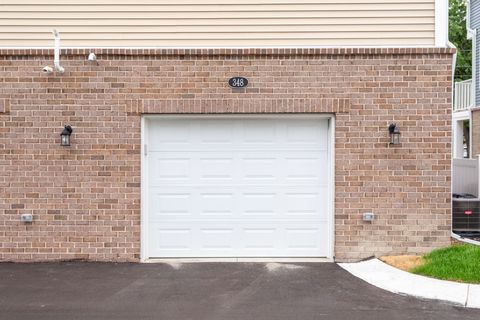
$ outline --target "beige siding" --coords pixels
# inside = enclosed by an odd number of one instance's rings
[[[293,46],[433,46],[435,42],[435,0],[302,0],[298,1],[276,0],[246,0],[242,1],[218,0],[81,0],[0,0],[0,47],[51,47],[53,43],[51,30],[57,28],[62,34],[62,47],[228,47]]]

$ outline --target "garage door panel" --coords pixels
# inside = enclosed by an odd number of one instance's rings
[[[225,156],[218,155],[215,157],[208,157],[204,155],[199,155],[199,163],[198,168],[199,172],[198,176],[203,180],[219,180],[223,181],[226,180],[231,180],[235,177],[233,175],[234,169],[234,159],[229,155],[223,155]]]
[[[225,146],[232,145],[235,143],[235,139],[234,135],[235,131],[235,126],[230,126],[226,127],[223,121],[213,120],[203,120],[201,124],[191,124],[194,128],[193,133],[201,132],[201,135],[197,135],[191,137],[191,141],[199,146],[206,147],[210,144],[214,146],[219,145]]]
[[[240,215],[248,217],[251,219],[259,218],[263,218],[266,216],[273,216],[277,215],[280,211],[279,200],[280,197],[278,193],[272,192],[262,191],[260,190],[256,192],[251,191],[247,191],[240,194],[240,199],[241,199],[239,208],[240,212]]]
[[[200,248],[204,249],[208,251],[228,251],[233,252],[234,248],[232,241],[235,236],[235,229],[226,227],[227,228],[205,228],[199,229],[201,239]]]
[[[151,171],[152,176],[154,180],[162,181],[163,180],[186,180],[190,179],[191,173],[191,169],[190,165],[191,161],[191,158],[182,157],[176,156],[165,156],[154,154],[152,155],[149,167]]]
[[[241,173],[238,177],[243,181],[249,181],[254,180],[254,183],[272,183],[279,182],[278,169],[279,165],[278,163],[279,159],[271,155],[265,154],[250,154],[252,155],[245,156],[239,159],[241,169]]]
[[[149,257],[263,257],[281,257],[285,256],[298,257],[318,256],[321,252],[326,252],[325,234],[327,225],[318,221],[317,227],[288,223],[277,223],[273,225],[269,222],[244,223],[243,225],[233,225],[198,221],[191,224],[190,229],[182,228],[180,224],[160,224],[151,230],[153,237],[150,242],[155,245]]]
[[[217,188],[213,188],[203,189],[199,187],[192,188],[188,186],[183,187],[159,188],[152,188],[151,195],[148,200],[148,206],[150,209],[149,216],[149,221],[154,222],[171,221],[175,221],[179,219],[186,219],[191,220],[195,218],[205,219],[209,216],[216,219],[229,219],[234,214],[233,210],[237,201],[235,194],[233,189]]]
[[[327,132],[328,125],[327,121],[309,120],[282,122],[274,119],[266,120],[250,119],[246,121],[243,119],[209,120],[201,119],[194,123],[190,120],[176,120],[171,123],[165,123],[161,120],[151,122],[156,123],[155,128],[149,129],[150,135],[156,137],[149,145],[151,151],[191,151],[214,150],[218,147],[223,147],[235,150],[247,150],[251,149],[266,150],[282,148],[283,149],[312,149],[324,151],[328,149]]]
[[[217,188],[211,187],[205,188],[184,186],[186,187],[157,188],[149,199],[151,221],[161,221],[168,216],[172,219],[193,219],[197,217],[204,219],[210,217],[225,220],[248,219],[262,219],[267,216],[279,219],[296,220],[300,217],[303,221],[318,220],[325,216],[323,212],[328,211],[328,192],[326,187],[312,188],[295,188],[295,192],[291,192],[289,187],[262,187],[253,188],[248,186],[240,187],[227,187]]]
[[[207,152],[192,153],[187,157],[185,152],[152,152],[149,164],[151,185],[160,185],[175,183],[182,180],[192,184],[206,185],[215,184],[240,184],[245,183],[252,184],[297,184],[316,185],[327,182],[328,173],[324,165],[328,162],[328,152],[304,152],[298,151],[293,158],[290,151],[253,152],[229,151],[231,152],[219,151],[215,155]]]
[[[235,194],[233,191],[227,192],[224,190],[221,191],[219,190],[215,192],[199,192],[197,199],[196,197],[197,202],[193,204],[199,209],[199,214],[202,216],[214,216],[219,219],[222,218],[227,218],[234,214],[234,207],[231,205],[236,202],[235,198]]]
[[[191,137],[190,126],[186,125],[184,121],[182,124],[162,122],[161,125],[153,125],[148,128],[149,132],[149,136],[154,138],[149,141],[149,146],[151,151],[159,151],[163,150],[167,147],[173,148],[179,145],[182,147],[191,144]]]
[[[166,216],[190,216],[192,212],[191,208],[192,200],[192,194],[188,192],[173,192],[165,190],[166,191],[153,192],[151,198],[150,196],[151,201],[149,205],[151,209],[151,219],[156,219],[158,215],[160,217],[157,218],[162,219]]]
[[[150,257],[203,257],[208,256],[212,257],[219,256],[230,256],[236,251],[234,239],[238,238],[238,231],[236,227],[219,223],[205,222],[195,222],[189,224],[189,229],[184,228],[185,223],[157,223],[150,226],[149,231],[149,242],[153,245],[150,251]],[[178,232],[171,232],[173,230]]]
[[[248,143],[242,140],[234,144],[229,144],[211,143],[205,144],[189,142],[183,144],[169,143],[171,144],[157,143],[155,148],[149,145],[149,152],[178,152],[182,153],[197,152],[204,152],[209,153],[221,151],[229,152],[234,151],[252,152],[254,154],[257,152],[269,152],[284,151],[288,152],[295,151],[306,151],[311,152],[320,151],[327,151],[327,150],[311,144],[298,142],[289,144],[285,141],[280,143]]]
[[[279,240],[279,235],[277,234],[282,232],[278,227],[271,226],[269,227],[262,227],[256,226],[254,227],[247,227],[242,229],[243,247],[244,250],[254,252],[257,250],[261,250],[265,252],[274,251],[276,244]]]
[[[248,122],[241,122],[241,134],[240,138],[245,145],[249,145],[249,147],[253,147],[256,145],[262,145],[266,144],[270,146],[274,144],[279,140],[278,133],[278,124],[269,120],[256,120]]]
[[[329,200],[328,177],[328,124],[327,120],[298,118],[270,118],[258,119],[233,117],[212,119],[192,118],[147,120],[147,132],[148,154],[147,159],[147,220],[148,257],[322,257],[327,255],[329,239],[328,225]]]
[[[154,246],[156,248],[166,252],[174,250],[176,252],[184,251],[185,253],[191,251],[192,246],[193,242],[192,230],[191,228],[167,226],[155,228],[152,228],[151,233],[151,242]]]
[[[285,142],[288,144],[296,144],[313,145],[318,148],[325,151],[328,147],[328,140],[325,138],[328,134],[328,122],[325,121],[321,122],[313,120],[306,120],[299,122],[291,122],[286,125],[286,137]]]
[[[327,152],[309,153],[304,153],[298,152],[294,157],[290,156],[286,156],[283,166],[285,169],[284,174],[287,183],[302,183],[318,185],[321,184],[326,184],[328,180],[328,171],[325,165],[328,161],[328,156]]]
[[[328,230],[327,223],[317,223],[317,227],[308,227],[298,228],[292,227],[286,230],[284,237],[286,243],[285,246],[286,254],[292,256],[309,256],[313,252],[327,252],[328,250],[327,246],[328,242],[325,239]]]
[[[328,191],[326,187],[321,188],[301,191],[300,189],[294,192],[286,192],[283,198],[283,203],[286,216],[302,216],[301,220],[302,219],[308,219],[309,216],[313,217],[317,217],[322,216],[321,212],[328,210]]]

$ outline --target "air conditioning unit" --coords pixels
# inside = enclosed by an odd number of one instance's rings
[[[480,199],[474,195],[468,194],[462,193],[464,194],[453,194],[452,198],[453,220],[453,232],[460,234],[473,234],[480,233]]]

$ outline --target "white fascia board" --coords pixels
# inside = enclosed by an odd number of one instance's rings
[[[470,110],[463,110],[461,111],[457,111],[452,113],[452,118],[454,121],[469,120],[470,120],[471,115]]]
[[[436,45],[400,45],[374,45],[352,46],[343,45],[331,46],[327,45],[315,46],[291,46],[287,45],[279,46],[261,46],[257,45],[253,46],[197,46],[193,47],[189,46],[179,46],[175,47],[167,46],[144,46],[142,47],[128,46],[63,46],[61,50],[82,49],[88,49],[92,50],[99,49],[150,49],[154,50],[161,49],[340,49],[374,49],[383,48],[388,49],[405,48],[409,49],[414,48],[436,48]],[[4,47],[0,45],[0,49],[7,50],[26,50],[30,49],[39,50],[52,49],[52,46],[35,46],[31,47],[27,46],[15,46],[17,47],[7,46]],[[446,45],[442,46],[446,48]]]
[[[435,0],[435,47],[448,47],[448,8],[449,10],[448,0]]]
[[[475,29],[474,31],[471,27],[471,20],[470,16],[471,10],[471,0],[466,0],[466,6],[467,10],[466,17],[467,38],[470,39],[472,39],[473,38],[475,34]]]

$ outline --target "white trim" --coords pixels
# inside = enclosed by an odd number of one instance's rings
[[[461,131],[458,125],[458,121],[469,121],[470,125],[469,136],[469,141],[470,141],[468,153],[471,159],[472,151],[472,139],[473,137],[471,128],[472,120],[472,109],[464,110],[452,113],[452,144],[453,158],[463,158],[463,139],[459,138],[463,136],[463,128]],[[453,168],[453,161],[452,166]]]
[[[467,9],[466,18],[467,38],[470,39],[471,39],[472,35],[471,33],[475,30],[471,29],[471,15],[470,17],[471,11],[471,2],[470,0],[466,0],[466,11]]]
[[[140,262],[148,262],[148,250],[147,246],[148,242],[147,210],[148,196],[147,188],[148,182],[147,161],[145,151],[146,138],[146,128],[147,122],[144,116],[142,114],[141,119],[141,229],[140,250],[141,248],[140,257]]]
[[[171,114],[144,114],[145,119],[170,119],[189,118],[206,119],[210,119],[214,117],[219,119],[244,118],[267,118],[271,119],[280,118],[311,119],[323,119],[327,120],[335,116],[330,113],[247,113],[243,114],[239,113],[226,114],[228,113],[210,114],[175,114],[169,113]]]
[[[199,46],[195,47],[183,46],[172,47],[164,46],[149,46],[141,47],[119,46],[70,46],[62,47],[62,50],[75,49],[89,49],[93,50],[98,49],[148,49],[152,50],[159,49],[232,49],[318,49],[374,49],[378,48],[385,49],[408,48],[435,48],[440,46],[434,45],[382,45],[360,46],[344,46],[340,45],[330,46],[289,46],[285,45],[279,46],[260,46],[256,45],[254,46]],[[0,47],[0,50],[26,50],[33,49],[37,50],[52,49],[50,46],[18,47]],[[445,45],[439,47],[445,47]]]
[[[465,110],[459,111],[452,113],[452,116],[453,120],[459,121],[462,120],[469,120],[470,118],[470,110]]]
[[[453,146],[453,158],[463,158],[464,147],[463,146],[463,122],[470,119],[466,118],[468,119],[461,118],[457,119],[454,118],[452,122],[453,135],[452,135],[454,139]]]
[[[219,263],[238,263],[236,262],[245,263],[310,263],[329,263],[334,262],[333,259],[327,258],[152,258],[142,262],[149,263],[161,263],[172,264],[195,263],[210,263],[214,262]]]
[[[448,8],[449,10],[448,0],[435,0],[435,47],[446,47],[448,42]]]
[[[148,126],[148,119],[160,118],[165,119],[185,118],[185,117],[202,119],[214,117],[220,119],[239,117],[246,118],[292,118],[325,119],[329,120],[328,132],[329,146],[329,190],[328,229],[330,233],[328,237],[328,256],[316,258],[270,258],[265,259],[261,258],[222,258],[215,260],[207,259],[211,261],[251,262],[250,261],[258,262],[265,261],[269,262],[273,261],[278,262],[291,261],[295,260],[297,262],[315,259],[319,261],[334,261],[335,231],[334,233],[335,221],[334,203],[335,199],[335,115],[328,113],[323,114],[301,114],[164,114],[150,114],[141,116],[141,234],[140,238],[141,244],[141,250],[140,261],[145,263],[149,262],[166,261],[164,260],[173,261],[170,259],[150,259],[148,256],[148,199],[147,197],[148,175],[147,155],[145,155],[145,145],[148,144],[147,130]],[[207,261],[204,259],[187,259],[189,260],[202,262]]]
[[[331,243],[328,243],[328,257],[334,260],[335,256],[335,128],[336,122],[334,113],[329,119],[328,133],[329,161],[328,165],[329,169],[328,175],[329,193],[329,214],[328,212],[329,225],[328,229],[330,233],[328,240]]]

